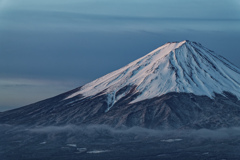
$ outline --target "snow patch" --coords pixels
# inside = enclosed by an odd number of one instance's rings
[[[103,153],[110,152],[110,150],[92,150],[94,151],[89,151],[86,153],[92,154],[96,154]]]
[[[72,147],[77,147],[77,145],[75,144],[67,144],[67,146]]]
[[[43,141],[45,142],[42,142],[39,144],[43,145],[47,143],[48,142]]]
[[[164,139],[166,140],[161,140],[162,142],[166,142],[170,143],[175,142],[182,141],[182,139]]]
[[[78,154],[80,153],[83,153],[87,151],[87,148],[77,148],[77,151],[79,152],[74,152]]]

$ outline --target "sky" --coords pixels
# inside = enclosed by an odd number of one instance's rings
[[[189,40],[199,42],[203,45],[228,59],[237,66],[240,67],[240,0],[120,0],[43,0],[39,1],[27,0],[0,0],[0,111],[3,111],[33,103],[59,94],[70,90],[85,84],[108,73],[124,66],[136,59],[141,57],[160,46],[168,42],[175,41]]]

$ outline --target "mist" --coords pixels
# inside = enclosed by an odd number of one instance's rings
[[[9,132],[16,131],[22,132],[23,131],[29,134],[52,135],[58,135],[65,134],[79,136],[84,136],[94,138],[105,135],[106,136],[118,137],[119,136],[136,136],[139,138],[147,138],[151,137],[160,138],[180,138],[209,139],[215,140],[219,139],[227,139],[240,136],[240,127],[222,128],[217,129],[213,130],[207,129],[177,129],[173,130],[161,129],[163,130],[157,129],[151,129],[139,127],[128,127],[114,128],[107,125],[79,125],[81,126],[75,125],[53,126],[40,126],[34,127],[20,126],[4,125],[0,125],[2,131],[8,130]]]

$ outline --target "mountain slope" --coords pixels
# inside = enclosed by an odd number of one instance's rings
[[[222,57],[198,43],[189,41],[168,43],[151,52],[145,56],[131,63],[120,69],[106,75],[96,80],[76,89],[52,98],[14,110],[4,112],[0,114],[0,123],[15,124],[38,125],[89,124],[105,124],[116,127],[127,126],[140,126],[150,128],[214,128],[236,126],[240,126],[240,103],[239,99],[240,95],[240,69],[236,67]]]
[[[112,73],[106,75],[92,82],[85,85],[78,91],[66,98],[71,98],[81,93],[84,97],[96,95],[101,92],[101,94],[108,94],[110,99],[112,99],[113,103],[119,100],[123,95],[116,96],[116,92],[127,85],[136,86],[135,93],[141,93],[132,103],[162,95],[171,92],[178,92],[193,93],[197,95],[206,95],[213,98],[214,93],[221,93],[224,91],[228,91],[240,97],[240,70],[223,58],[204,47],[199,43],[187,41],[183,41],[178,43],[168,43],[151,52],[145,56]]]

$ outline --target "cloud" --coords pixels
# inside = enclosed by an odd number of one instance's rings
[[[133,0],[129,1],[125,0],[120,1],[114,0],[100,0],[102,1],[94,0],[80,0],[82,1],[75,0],[71,0],[67,1],[63,0],[53,0],[49,1],[45,0],[39,1],[24,0],[20,1],[16,0],[8,0],[8,4],[12,4],[4,7],[11,9],[32,10],[47,11],[51,10],[56,11],[61,11],[63,12],[68,11],[81,13],[92,14],[113,15],[134,16],[157,17],[166,17],[164,16],[173,17],[188,17],[201,18],[206,17],[210,18],[223,17],[228,17],[235,18],[232,15],[239,17],[238,12],[239,14],[239,2],[236,0],[227,1],[225,0],[213,0],[209,1],[205,0],[195,0],[194,2],[190,0],[160,0]],[[225,13],[228,12],[228,14]]]
[[[59,94],[70,90],[76,88],[76,87],[81,85],[81,80],[76,81],[72,80],[66,80],[60,81],[62,80],[41,79],[19,78],[5,78],[3,77],[0,81],[0,111],[3,111],[23,106],[32,103],[55,96]],[[82,84],[84,84],[83,81]]]
[[[111,139],[128,140],[126,141],[139,139],[143,140],[147,140],[147,139],[151,140],[152,138],[156,140],[159,139],[163,142],[169,142],[186,141],[186,142],[190,140],[198,142],[208,140],[233,140],[240,136],[240,127],[222,128],[217,129],[213,130],[207,129],[202,129],[194,130],[196,129],[177,130],[179,129],[173,130],[165,130],[151,129],[139,127],[133,127],[129,128],[125,127],[119,128],[115,128],[105,125],[74,125],[52,126],[35,126],[35,127],[20,125],[17,126],[13,125],[0,124],[0,132],[5,132],[8,130],[21,133],[21,132],[25,132],[27,134],[36,135],[45,135],[51,139],[53,137],[58,138],[62,136],[66,138],[64,135],[66,135],[68,139],[74,138],[73,139],[86,141],[96,139],[100,141],[103,139]]]
[[[16,78],[12,79],[8,78],[10,79],[0,79],[0,86],[4,87],[8,87],[9,85],[9,87],[13,86],[11,87],[20,86],[40,86],[45,85],[51,82],[48,81],[40,80],[27,79],[23,79],[19,78],[21,79]]]
[[[197,2],[194,2],[187,0],[180,1],[176,0],[148,1],[144,0],[140,1],[113,1],[107,0],[99,2],[94,0],[86,1],[78,1],[72,0],[67,2],[63,1],[52,1],[50,2],[45,0],[37,2],[26,0],[20,2],[15,0],[10,0],[9,4],[5,6],[4,14],[0,16],[1,23],[0,28],[4,30],[18,30],[39,31],[48,30],[53,31],[60,30],[64,31],[69,30],[82,31],[134,31],[138,30],[157,31],[164,31],[167,29],[175,29],[182,30],[186,29],[205,30],[239,30],[239,25],[240,13],[236,6],[237,2],[231,1],[226,2],[222,0],[204,1],[197,0]]]
[[[30,132],[38,134],[51,134],[70,133],[78,135],[83,135],[88,136],[93,138],[102,135],[107,135],[111,136],[116,137],[119,135],[124,136],[122,135],[134,136],[132,137],[137,136],[140,138],[146,137],[150,137],[169,138],[179,138],[183,139],[187,138],[202,139],[213,139],[211,140],[234,138],[232,137],[240,136],[240,128],[238,127],[226,128],[222,128],[214,130],[206,129],[192,130],[194,129],[184,130],[163,130],[151,129],[143,128],[139,127],[125,128],[118,129],[110,127],[106,125],[87,125],[83,126],[71,125],[66,125],[64,126],[53,126],[39,127],[27,129]]]
[[[188,29],[200,30],[207,31],[220,30],[218,31],[231,30],[239,31],[240,25],[239,19],[216,17],[218,18],[202,17],[175,17],[170,15],[166,16],[148,16],[148,17],[136,15],[130,15],[126,16],[122,15],[100,14],[94,13],[81,13],[69,11],[45,11],[23,10],[17,10],[10,13],[12,14],[7,14],[1,18],[2,24],[0,26],[3,30],[34,31],[43,31],[47,30],[52,32],[73,30],[78,32],[95,31],[136,31],[142,30],[159,32],[163,32],[170,29],[173,29],[181,31]]]
[[[4,87],[4,86],[8,87],[9,85],[9,87],[24,86],[34,86],[38,87],[38,86],[40,87],[48,85],[58,85],[56,86],[60,85],[64,86],[65,85],[69,85],[73,83],[74,82],[70,80],[70,81],[65,80],[63,81],[47,79],[37,79],[31,78],[33,79],[29,78],[3,78],[1,79],[0,80],[0,86]],[[80,80],[79,81],[80,83]]]

